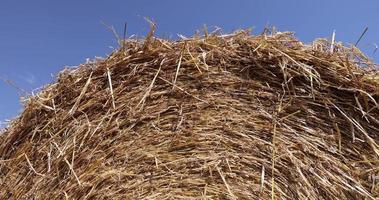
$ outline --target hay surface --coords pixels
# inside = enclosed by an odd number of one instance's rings
[[[318,40],[309,45],[305,45],[295,39],[291,33],[276,33],[253,36],[244,30],[230,35],[210,34],[200,37],[171,41],[154,38],[151,33],[145,40],[126,40],[123,48],[112,53],[108,58],[81,65],[77,69],[65,70],[58,75],[57,82],[47,86],[37,95],[30,98],[22,113],[0,137],[0,199],[372,199],[379,198],[379,110],[378,106],[379,94],[378,72],[357,49],[344,47],[340,43],[333,44],[333,53],[327,40]]]

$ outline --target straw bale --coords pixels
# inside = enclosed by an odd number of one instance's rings
[[[195,36],[174,41],[156,38],[152,33],[144,39],[129,39],[123,42],[123,46],[104,59],[98,59],[58,73],[56,82],[45,86],[38,94],[29,97],[20,116],[14,120],[0,137],[0,199],[372,199],[379,198],[379,93],[378,70],[357,48],[344,46],[336,41],[332,46],[326,39],[319,39],[310,44],[303,44],[288,32],[277,32],[252,35],[247,31],[238,31],[232,34],[207,33],[203,36]]]

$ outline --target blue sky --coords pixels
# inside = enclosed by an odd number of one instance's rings
[[[1,0],[0,5],[0,77],[11,80],[20,88],[28,92],[54,80],[54,75],[66,66],[73,66],[85,62],[86,58],[93,58],[97,56],[105,57],[117,44],[113,35],[101,22],[114,26],[121,35],[124,22],[128,22],[128,34],[145,35],[149,28],[143,17],[151,18],[158,23],[157,35],[164,37],[175,37],[177,33],[189,36],[205,24],[210,28],[217,26],[228,32],[241,28],[253,28],[253,33],[260,33],[266,25],[275,26],[282,31],[294,31],[301,40],[309,42],[318,37],[330,37],[333,31],[336,30],[336,39],[348,43],[355,43],[366,26],[370,29],[358,46],[363,49],[371,56],[374,49],[374,44],[379,43],[379,1],[325,0],[312,1],[308,0],[232,0],[228,1],[224,0],[137,0],[133,1],[123,0],[68,0],[64,1],[38,0],[29,1]],[[21,91],[0,80],[0,121],[13,118],[20,112],[21,108],[19,101]],[[375,61],[379,55],[375,54]]]

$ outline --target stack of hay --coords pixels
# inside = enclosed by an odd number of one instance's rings
[[[310,45],[305,45],[295,39],[291,33],[276,33],[253,36],[245,30],[228,35],[214,34],[172,41],[155,38],[150,34],[145,40],[126,40],[122,47],[103,60],[97,60],[59,73],[56,83],[47,86],[36,95],[29,98],[21,114],[0,137],[0,199],[349,199],[379,199],[379,76],[375,66],[354,47],[348,48],[338,43],[332,45],[325,40],[317,40]]]

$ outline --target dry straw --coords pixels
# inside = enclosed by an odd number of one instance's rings
[[[295,39],[291,33],[269,32],[254,36],[247,31],[239,31],[228,35],[213,33],[172,41],[155,38],[152,33],[145,39],[129,39],[123,42],[122,48],[112,53],[108,58],[84,64],[76,68],[60,72],[55,83],[46,86],[36,95],[29,98],[20,116],[14,120],[0,137],[0,199],[372,199],[379,198],[379,89],[378,72],[374,65],[354,47],[348,48],[337,42],[330,43],[322,38],[307,46]]]

